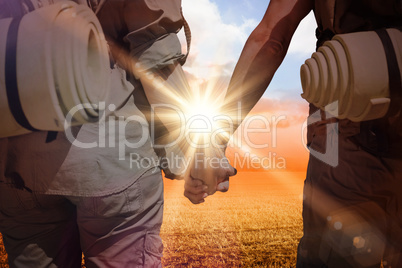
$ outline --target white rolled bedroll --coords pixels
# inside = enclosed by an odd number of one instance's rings
[[[402,32],[398,29],[383,29],[379,31],[371,31],[337,35],[330,41],[325,42],[301,67],[301,79],[303,91],[302,97],[319,108],[324,109],[340,119],[346,118],[355,121],[362,121],[380,118],[386,115],[393,100],[394,108],[401,105],[401,98],[391,98],[394,92],[402,94],[401,84],[402,70]]]
[[[0,19],[0,137],[6,137],[18,135],[37,130],[54,131],[63,131],[66,123],[66,117],[71,119],[71,126],[99,120],[99,113],[98,104],[105,99],[110,86],[110,71],[107,45],[100,25],[95,15],[88,7],[69,1],[61,2],[39,9],[27,14],[21,18]]]

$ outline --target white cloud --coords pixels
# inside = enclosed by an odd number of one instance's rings
[[[239,57],[242,49],[249,35],[259,22],[253,18],[247,18],[240,14],[241,24],[237,23],[227,23],[223,21],[222,14],[224,14],[224,10],[220,10],[214,0],[182,0],[183,13],[191,28],[192,36],[191,52],[184,69],[192,75],[200,79],[207,79],[217,75],[230,76]],[[288,57],[294,57],[298,59],[305,59],[310,57],[315,48],[315,34],[316,23],[312,11],[300,24],[293,37],[288,53]],[[179,35],[185,51],[185,41],[184,34],[181,32]]]
[[[316,43],[315,30],[317,26],[316,23],[313,12],[309,12],[311,13],[303,19],[299,25],[292,39],[288,52],[290,54],[295,55],[298,57],[306,58],[310,57],[313,52],[315,51]]]
[[[209,0],[183,0],[182,4],[184,15],[190,26],[192,33],[192,37],[191,52],[187,63],[184,68],[192,74],[202,78],[206,78],[217,74],[210,73],[214,71],[211,67],[222,66],[221,71],[223,75],[230,75],[239,56],[242,48],[250,33],[256,26],[258,22],[252,19],[243,19],[242,25],[228,24],[223,22],[221,13],[216,4]],[[185,39],[183,35],[179,35],[183,44]]]

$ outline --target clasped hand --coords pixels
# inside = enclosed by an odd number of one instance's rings
[[[185,176],[184,195],[194,204],[204,203],[206,197],[213,194],[217,191],[226,192],[229,188],[229,177],[236,175],[237,172],[235,168],[231,166],[222,151],[214,150],[195,154],[190,169],[186,172]]]

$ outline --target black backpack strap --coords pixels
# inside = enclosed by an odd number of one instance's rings
[[[388,111],[387,116],[390,117],[397,115],[400,111],[402,106],[402,82],[401,77],[400,70],[397,59],[395,50],[391,39],[386,29],[380,29],[375,31],[383,44],[387,62],[389,81],[389,86],[391,103]]]
[[[22,18],[14,18],[11,22],[8,30],[7,37],[6,45],[5,68],[5,81],[7,98],[9,105],[10,110],[13,116],[19,125],[26,129],[33,131],[37,131],[28,121],[22,108],[20,100],[17,77],[17,68],[16,64],[17,50],[17,41],[18,31],[21,19]]]
[[[402,140],[399,131],[401,131],[402,125],[402,115],[400,114],[402,107],[402,81],[400,73],[400,69],[397,61],[396,54],[392,41],[386,29],[375,30],[381,40],[386,55],[389,81],[389,85],[391,104],[386,116],[375,120],[364,121],[360,123],[360,133],[351,139],[361,146],[366,151],[378,157],[400,157],[400,151],[394,149],[396,144],[401,144]]]
[[[18,124],[24,128],[33,131],[39,131],[30,124],[23,110],[20,98],[18,86],[16,56],[17,58],[17,44],[18,32],[21,20],[25,12],[22,3],[23,2],[27,7],[29,13],[35,9],[31,1],[27,0],[21,1],[15,1],[13,5],[8,2],[4,2],[8,4],[10,15],[14,18],[11,22],[8,30],[6,44],[5,69],[5,82],[7,99],[11,113]],[[46,143],[49,143],[57,138],[57,131],[49,131],[46,139]]]

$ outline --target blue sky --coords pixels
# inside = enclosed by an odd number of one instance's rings
[[[227,23],[231,23],[235,22],[240,26],[243,18],[253,18],[259,22],[262,18],[268,5],[269,1],[263,0],[256,0],[252,1],[240,0],[236,1],[224,0],[215,0],[214,2],[218,5],[218,9],[222,11],[222,15],[223,21]]]
[[[263,17],[269,2],[264,0],[240,0],[236,1],[222,0],[183,0],[183,6],[184,14],[189,23],[192,30],[193,42],[190,57],[191,59],[185,68],[189,72],[196,76],[206,79],[217,74],[211,73],[211,66],[225,66],[224,70],[220,70],[222,75],[230,76],[247,38]],[[311,13],[301,24],[296,32],[287,56],[275,75],[268,89],[263,96],[276,99],[290,98],[302,101],[300,94],[302,93],[299,74],[300,67],[304,62],[314,51],[315,43],[314,32],[316,25]]]

